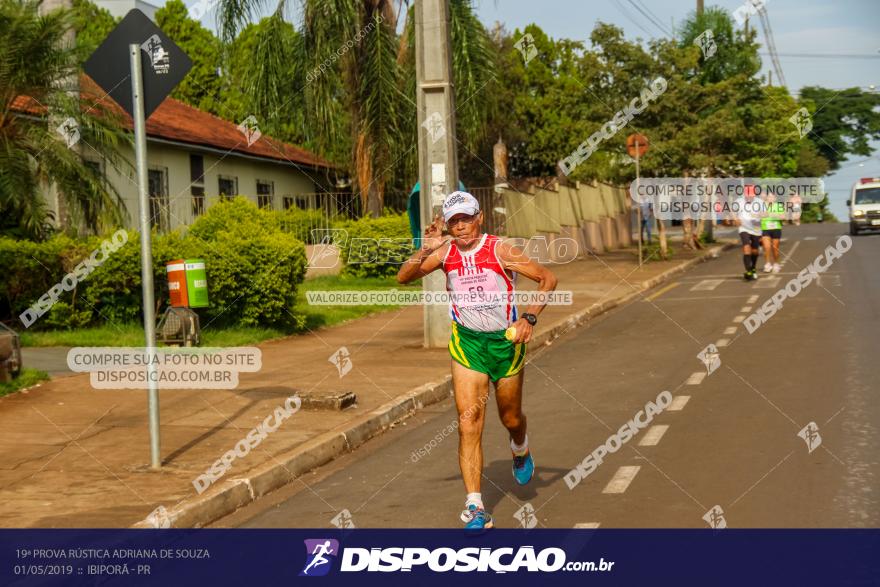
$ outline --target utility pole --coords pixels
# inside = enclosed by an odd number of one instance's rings
[[[445,195],[457,189],[459,184],[455,130],[455,99],[452,78],[452,63],[450,33],[450,16],[448,0],[420,0],[414,3],[415,15],[418,134],[421,228],[426,228],[440,211]],[[450,324],[447,306],[427,303],[424,307],[424,346],[429,347],[445,347],[448,343]],[[435,272],[423,278],[423,292],[446,292],[443,273]]]
[[[698,18],[703,15],[704,4],[703,0],[697,0],[696,7],[696,15]]]

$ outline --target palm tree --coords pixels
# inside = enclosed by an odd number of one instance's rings
[[[118,117],[94,96],[81,96],[78,90],[78,57],[67,36],[71,26],[71,14],[65,10],[56,10],[40,16],[38,0],[0,0],[0,97],[0,232],[20,237],[41,238],[51,231],[50,214],[44,194],[54,190],[63,195],[72,226],[98,231],[104,226],[119,223],[124,209],[119,195],[106,179],[104,166],[90,161],[102,161],[118,167],[123,164],[117,150],[125,137]],[[66,137],[61,130],[70,131]]]
[[[397,35],[398,15],[392,0],[301,0],[302,30],[294,43],[286,42],[283,28],[288,0],[281,0],[255,49],[247,86],[259,118],[270,119],[293,104],[306,113],[305,130],[310,142],[326,157],[349,171],[361,196],[362,209],[375,216],[381,215],[385,189],[397,169],[415,175],[417,135],[411,9],[407,0],[408,23],[403,35]],[[487,84],[495,77],[488,35],[474,15],[470,0],[450,0],[454,79],[459,97],[459,133],[466,144],[476,144],[483,130],[487,114],[477,94],[491,95]],[[263,0],[220,0],[217,13],[218,27],[226,44],[259,12]],[[279,74],[289,69],[290,62],[296,64],[292,80]]]

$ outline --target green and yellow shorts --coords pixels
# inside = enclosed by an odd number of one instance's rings
[[[522,370],[525,362],[526,348],[525,343],[514,344],[506,339],[504,330],[485,332],[469,329],[453,321],[449,348],[450,354],[455,361],[472,370],[489,375],[491,382],[515,375]]]

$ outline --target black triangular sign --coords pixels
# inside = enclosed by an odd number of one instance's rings
[[[130,74],[129,45],[133,43],[140,46],[144,92],[144,102],[145,118],[148,118],[174,88],[187,74],[192,66],[191,60],[167,35],[140,10],[132,9],[120,22],[84,64],[83,70],[129,114],[133,116],[132,88]]]

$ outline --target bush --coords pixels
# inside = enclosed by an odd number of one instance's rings
[[[402,262],[411,254],[413,246],[407,214],[392,214],[376,218],[362,218],[355,221],[349,221],[338,225],[347,232],[346,238],[336,243],[340,249],[345,266],[344,274],[360,277],[382,277],[396,275]]]
[[[179,232],[152,236],[153,273],[157,314],[163,312],[169,301],[165,263],[178,258],[203,258],[206,264],[210,308],[197,310],[203,317],[202,326],[216,320],[218,324],[249,326],[276,326],[297,323],[291,313],[295,305],[297,285],[304,279],[306,264],[305,247],[301,241],[281,231],[270,212],[259,210],[241,197],[232,202],[218,203],[197,221],[186,236]],[[129,230],[127,242],[106,258],[101,265],[78,283],[72,292],[64,292],[52,308],[33,324],[33,328],[78,328],[97,323],[123,324],[142,321],[142,289],[139,234]],[[0,266],[5,267],[0,277],[0,316],[17,319],[20,312],[36,301],[109,237],[93,237],[75,240],[60,236],[41,243],[0,239]]]
[[[323,231],[312,231],[316,229],[327,229],[335,227],[337,223],[326,217],[323,211],[314,209],[304,210],[292,206],[288,210],[276,212],[277,217],[281,230],[308,244],[318,244],[324,235]]]
[[[209,321],[215,321],[219,324],[235,324],[243,326],[276,326],[289,324],[294,321],[292,314],[296,299],[296,287],[305,278],[306,262],[305,247],[301,241],[277,230],[255,235],[235,230],[217,234],[219,237],[204,254],[208,276],[209,296],[211,307],[204,312]]]
[[[246,198],[241,196],[237,196],[231,200],[221,200],[212,204],[203,215],[198,218],[189,229],[188,235],[201,240],[211,241],[217,240],[219,233],[235,229],[254,234],[258,234],[268,231],[273,232],[278,230],[277,219],[271,211],[260,209]]]
[[[27,308],[34,304],[54,285],[60,282],[64,275],[76,264],[70,262],[79,256],[84,256],[85,243],[73,240],[63,235],[57,235],[45,241],[37,242],[0,238],[0,316],[13,320],[20,327],[19,315]]]
[[[43,327],[62,330],[81,328],[88,326],[93,321],[93,312],[89,309],[77,311],[70,305],[62,301],[58,301],[52,307],[41,319],[40,323]]]

